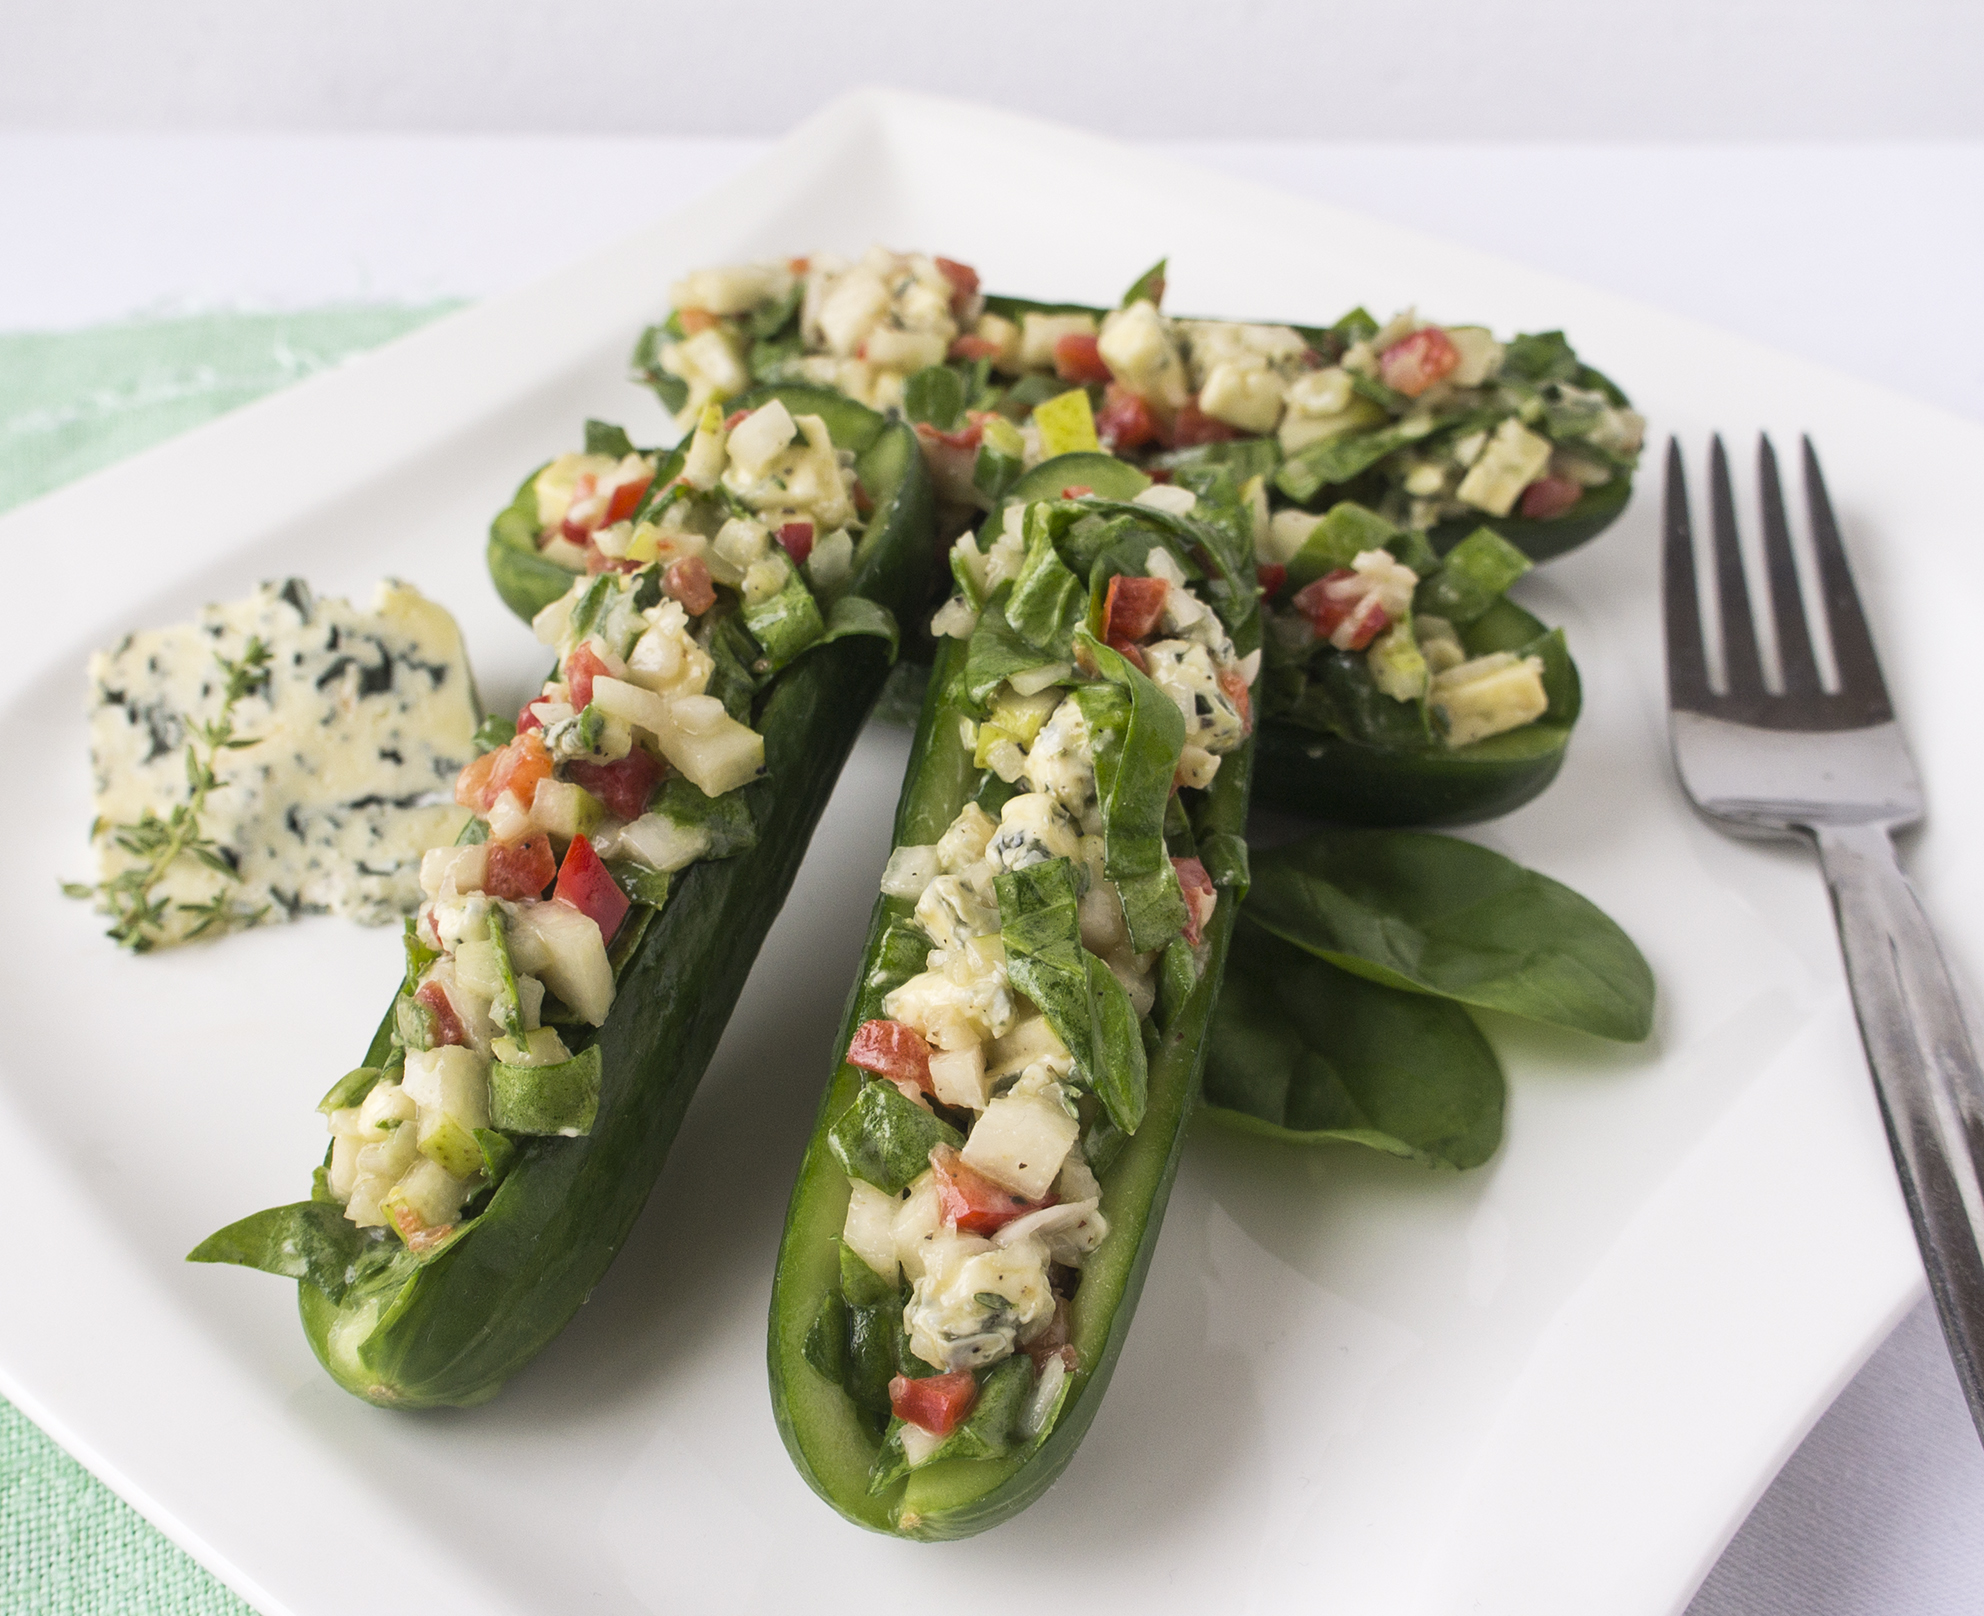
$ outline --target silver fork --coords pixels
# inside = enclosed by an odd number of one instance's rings
[[[1664,603],[1672,741],[1680,779],[1697,810],[1734,835],[1813,839],[1829,886],[1852,996],[1894,1158],[1947,1342],[1974,1421],[1984,1437],[1984,1082],[1951,977],[1918,899],[1898,866],[1890,833],[1921,821],[1924,801],[1915,768],[1897,725],[1811,441],[1803,441],[1803,467],[1821,602],[1838,672],[1838,690],[1824,689],[1797,580],[1775,454],[1767,437],[1759,441],[1761,523],[1770,610],[1778,644],[1783,693],[1767,689],[1738,542],[1727,464],[1719,436],[1710,456],[1714,586],[1719,599],[1724,690],[1712,690],[1699,603],[1693,538],[1680,445],[1670,439],[1664,524]]]

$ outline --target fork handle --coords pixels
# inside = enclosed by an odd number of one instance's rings
[[[1974,1422],[1984,1437],[1984,1076],[1966,1027],[1954,983],[1918,897],[1900,869],[1888,830],[1880,824],[1815,827],[1818,849],[1832,898],[1851,994],[1898,1172],[1948,1346]]]

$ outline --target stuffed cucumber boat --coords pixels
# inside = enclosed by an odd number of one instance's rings
[[[739,419],[710,409],[683,450],[679,476],[653,493],[628,539],[653,553],[568,579],[533,625],[559,661],[540,692],[459,777],[457,799],[476,813],[460,845],[427,854],[403,984],[363,1060],[321,1102],[332,1140],[310,1199],[250,1216],[209,1238],[192,1259],[245,1264],[297,1279],[305,1332],[326,1369],[349,1391],[384,1406],[471,1404],[489,1397],[565,1325],[609,1265],[641,1208],[893,654],[896,615],[919,610],[929,583],[932,502],[914,436],[837,397],[829,399],[857,457],[801,399],[770,398]],[[850,555],[826,569],[798,543],[795,488],[818,526],[848,537]],[[856,511],[857,475],[874,501],[870,518]]]
[[[836,1064],[791,1203],[774,1282],[768,1359],[778,1425],[801,1474],[843,1516],[875,1530],[928,1539],[964,1537],[1012,1516],[1054,1481],[1094,1416],[1136,1307],[1197,1093],[1205,1035],[1246,880],[1245,829],[1260,632],[1251,572],[1251,517],[1224,472],[1200,489],[1148,488],[1131,501],[1088,495],[1012,502],[953,552],[957,591],[934,619],[940,647],[917,734],[863,968],[838,1039]]]

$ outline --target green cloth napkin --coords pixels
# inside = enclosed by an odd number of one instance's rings
[[[0,512],[412,329],[458,305],[438,303],[417,307],[352,307],[279,314],[212,314],[59,333],[0,333]],[[0,1400],[0,1611],[7,1616],[246,1616],[250,1609],[83,1469],[16,1409]]]

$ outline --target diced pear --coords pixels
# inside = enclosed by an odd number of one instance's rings
[[[605,817],[604,807],[592,794],[574,782],[547,778],[537,784],[531,807],[531,819],[535,828],[560,841],[568,843],[579,835],[590,835]]]
[[[943,1226],[940,1192],[933,1173],[926,1172],[911,1184],[909,1195],[892,1217],[892,1233],[896,1257],[907,1276],[913,1281],[924,1276],[926,1254],[932,1249]]]
[[[1502,422],[1455,492],[1457,499],[1495,516],[1507,516],[1525,487],[1545,472],[1553,449],[1548,439],[1530,431],[1513,415]]]
[[[701,733],[691,734],[674,716],[671,703],[659,694],[627,682],[602,676],[594,681],[593,700],[605,713],[622,718],[654,735],[666,760],[707,795],[715,797],[753,780],[763,770],[764,742],[761,735],[725,715]]]
[[[898,1261],[893,1225],[902,1204],[896,1197],[862,1180],[850,1180],[851,1196],[842,1236],[849,1248],[886,1279],[893,1281],[897,1277]]]
[[[1549,699],[1543,684],[1543,662],[1536,656],[1519,658],[1510,652],[1497,652],[1465,662],[1437,676],[1432,682],[1430,701],[1446,722],[1445,741],[1449,747],[1459,748],[1533,722],[1548,710]]]
[[[1044,1015],[1035,1015],[1012,1027],[1005,1035],[994,1040],[985,1048],[987,1078],[995,1079],[1019,1072],[1039,1062],[1045,1062],[1061,1073],[1066,1073],[1072,1065],[1070,1054]]]
[[[651,812],[623,827],[619,835],[619,847],[650,868],[665,873],[672,873],[687,867],[705,854],[711,845],[708,832],[700,827],[684,826],[659,813]]]
[[[990,1100],[989,1084],[986,1078],[983,1045],[973,1045],[961,1050],[933,1052],[928,1063],[937,1100],[947,1105],[983,1111]]]
[[[534,1067],[560,1064],[573,1058],[555,1028],[539,1027],[529,1031],[523,1045],[508,1037],[495,1038],[492,1046],[496,1059],[510,1067]]]
[[[1028,1199],[1041,1199],[1052,1185],[1079,1133],[1079,1122],[1050,1101],[1038,1095],[1010,1093],[992,1101],[972,1129],[961,1155],[967,1165]]]
[[[410,1246],[421,1233],[442,1228],[454,1222],[471,1186],[431,1159],[419,1159],[380,1202],[384,1219]]]
[[[614,999],[613,972],[598,925],[589,916],[566,904],[556,901],[517,904],[509,937],[515,969],[537,976],[572,1010],[591,1025],[602,1025]]]

